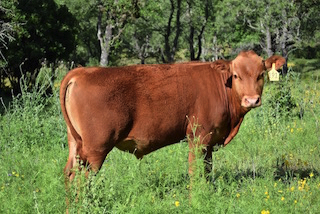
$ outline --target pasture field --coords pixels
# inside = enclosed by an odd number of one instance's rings
[[[305,72],[297,65],[290,72],[280,83],[266,83],[262,106],[248,113],[235,139],[226,148],[221,148],[213,154],[213,169],[207,180],[203,175],[201,157],[190,190],[190,179],[187,172],[188,144],[184,142],[167,147],[146,156],[140,161],[130,154],[114,149],[108,156],[100,172],[95,176],[91,175],[87,181],[82,175],[78,175],[73,184],[77,187],[70,192],[70,213],[198,213],[320,213],[320,90],[319,69]],[[45,87],[40,83],[33,91],[24,90],[21,96],[14,97],[9,107],[5,107],[0,117],[0,213],[64,213],[66,208],[63,169],[67,160],[68,151],[65,125],[60,110],[56,84],[51,83],[53,94],[45,97]]]

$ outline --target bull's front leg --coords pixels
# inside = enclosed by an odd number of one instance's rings
[[[204,165],[204,171],[206,175],[207,176],[212,170],[212,155],[213,147],[209,145],[206,145],[203,141],[199,142],[193,138],[189,137],[188,138],[189,150],[189,154],[188,159],[189,167],[188,171],[190,176],[192,176],[195,170],[195,164],[197,160],[197,159],[201,158],[202,159],[203,157]],[[201,138],[200,136],[198,140],[202,139]]]
[[[199,120],[194,117],[191,118],[187,117],[189,123],[187,127],[187,136],[189,147],[189,158],[188,156],[189,167],[188,171],[191,178],[192,178],[195,170],[197,160],[204,158],[204,169],[205,173],[207,172],[211,172],[212,164],[212,147],[210,143],[212,140],[212,132],[208,132],[208,128],[207,130],[204,125],[200,125]]]
[[[207,177],[212,171],[212,157],[213,147],[208,145],[208,147],[207,145],[204,152],[205,156],[204,154],[204,159],[205,173]]]

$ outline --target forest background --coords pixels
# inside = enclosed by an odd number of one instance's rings
[[[158,63],[168,63],[193,60],[210,61],[218,59],[228,59],[236,55],[240,50],[253,49],[260,55],[269,56],[275,53],[283,55],[286,59],[293,58],[320,58],[320,5],[318,0],[290,0],[282,1],[270,0],[266,1],[260,0],[239,1],[235,0],[166,0],[162,1],[148,0],[80,0],[76,1],[64,0],[0,0],[0,85],[1,93],[17,93],[21,91],[19,80],[22,75],[30,76],[30,87],[34,84],[39,73],[41,67],[49,67],[53,75],[56,67],[66,64],[69,68],[80,66],[100,65],[105,66],[118,66],[131,64]],[[287,73],[287,65],[284,65],[283,73]]]

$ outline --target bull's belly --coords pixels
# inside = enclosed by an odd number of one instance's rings
[[[116,144],[115,147],[123,151],[125,151],[133,154],[138,158],[142,158],[143,156],[148,154],[154,151],[169,145],[180,142],[184,137],[183,134],[182,136],[176,139],[155,140],[155,139],[150,140],[145,140],[133,137],[128,137],[124,140]]]

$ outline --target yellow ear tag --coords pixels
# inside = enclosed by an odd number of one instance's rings
[[[270,81],[279,81],[279,74],[277,70],[275,68],[275,63],[273,63],[272,66],[272,68],[268,73]]]

